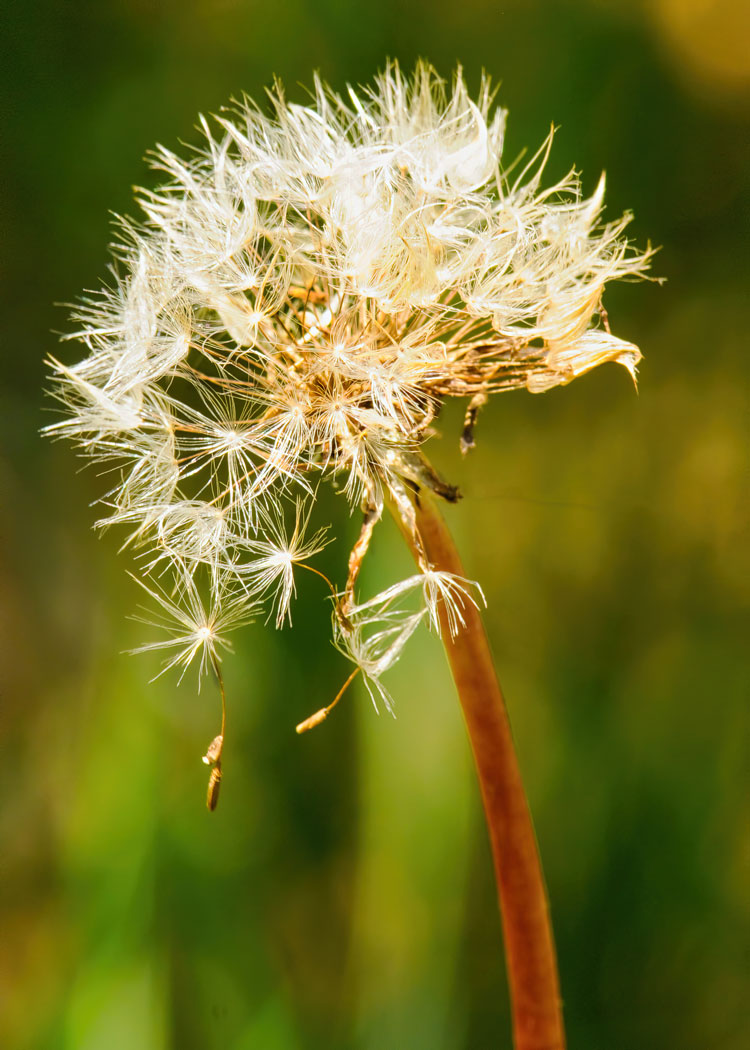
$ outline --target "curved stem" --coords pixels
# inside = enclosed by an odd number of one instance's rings
[[[488,640],[478,610],[467,602],[462,611],[467,626],[452,638],[445,614],[441,611],[441,632],[462,708],[474,756],[491,841],[504,934],[516,1050],[564,1050],[565,1042],[556,958],[546,890],[534,830],[517,759],[507,712],[492,660]],[[421,491],[416,501],[417,525],[426,556],[434,569],[466,576],[451,535],[433,501]],[[419,554],[407,532],[403,532],[416,558]]]

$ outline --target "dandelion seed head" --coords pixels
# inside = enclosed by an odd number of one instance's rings
[[[415,486],[455,500],[457,490],[438,479],[422,452],[446,398],[466,398],[471,426],[489,394],[517,388],[537,393],[568,383],[607,361],[622,364],[635,379],[640,350],[610,332],[601,302],[608,281],[645,275],[652,252],[634,250],[623,234],[631,216],[604,222],[604,177],[587,198],[575,171],[550,186],[542,183],[552,135],[520,172],[502,167],[506,118],[486,78],[473,98],[459,69],[449,87],[424,63],[409,77],[391,63],[370,87],[338,95],[316,78],[309,105],[290,104],[277,87],[268,114],[248,100],[211,122],[201,117],[202,145],[187,159],[159,146],[151,158],[162,185],[138,193],[144,221],[118,220],[111,281],[76,307],[71,337],[83,343],[89,355],[73,367],[52,361],[56,395],[66,415],[48,430],[76,441],[84,455],[113,469],[116,482],[106,495],[107,525],[123,525],[160,610],[172,624],[169,665],[210,665],[226,635],[260,605],[279,627],[290,620],[297,572],[327,541],[309,525],[320,480],[331,479],[352,507],[364,510],[363,531],[351,555],[334,630],[336,644],[363,669],[372,694],[390,703],[378,682],[421,621],[459,631],[468,605],[482,600],[479,592],[423,562],[418,582],[410,578],[363,604],[356,594],[357,575],[375,525],[388,501],[420,550],[412,503]],[[391,603],[410,593],[419,606],[397,615]]]

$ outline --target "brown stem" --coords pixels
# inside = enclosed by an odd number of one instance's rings
[[[564,1050],[565,1042],[556,958],[546,890],[532,821],[516,756],[509,720],[492,659],[488,641],[478,610],[467,602],[462,610],[467,626],[452,638],[443,610],[441,614],[441,631],[472,747],[491,841],[504,934],[516,1050]],[[416,502],[417,525],[427,558],[434,569],[466,576],[451,535],[433,501],[422,492]]]

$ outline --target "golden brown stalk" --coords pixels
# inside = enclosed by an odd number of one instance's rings
[[[354,602],[354,593],[361,566],[369,546],[374,528],[380,517],[381,512],[375,503],[368,503],[365,508],[360,534],[350,554],[348,568],[348,576],[343,600],[340,606],[340,611],[342,615],[346,616],[348,610]]]
[[[486,633],[478,610],[468,601],[461,610],[467,626],[453,638],[443,611],[441,615],[441,631],[473,751],[491,841],[504,934],[513,1019],[515,1050],[564,1050],[565,1042],[556,958],[547,894],[531,817],[516,756],[507,710],[495,671]],[[417,524],[425,552],[433,569],[466,576],[451,535],[432,499],[422,492],[416,501]],[[403,531],[416,558],[421,554]]]
[[[320,709],[300,723],[296,727],[296,733],[299,734],[305,733],[319,725],[327,718],[330,712],[338,703],[351,683],[359,672],[361,668],[357,667],[350,674],[332,702],[324,708]]]

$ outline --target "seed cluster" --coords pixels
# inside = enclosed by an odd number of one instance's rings
[[[120,220],[111,284],[76,308],[74,337],[87,345],[88,357],[71,367],[54,360],[57,393],[67,415],[48,430],[75,439],[85,454],[115,470],[103,525],[124,525],[141,558],[141,579],[158,604],[167,638],[142,648],[168,647],[167,666],[188,664],[199,655],[202,669],[218,668],[218,650],[229,632],[265,607],[279,627],[288,619],[297,568],[308,565],[327,539],[308,527],[319,481],[329,477],[364,518],[343,589],[334,593],[335,644],[361,669],[373,696],[389,701],[380,679],[423,618],[437,624],[437,605],[444,604],[457,631],[466,602],[479,600],[480,591],[422,561],[419,573],[362,602],[356,593],[359,569],[384,506],[389,503],[421,549],[413,512],[413,492],[422,485],[450,500],[457,492],[437,478],[422,450],[446,397],[467,399],[462,449],[471,447],[477,413],[492,392],[522,387],[536,393],[568,382],[603,362],[618,361],[634,375],[640,351],[611,334],[600,301],[608,280],[644,275],[651,254],[632,251],[622,233],[630,217],[601,224],[604,180],[584,199],[575,172],[547,189],[540,183],[552,136],[528,165],[513,174],[500,166],[506,113],[495,107],[487,80],[473,101],[459,70],[449,91],[431,68],[421,63],[410,78],[391,64],[370,88],[338,96],[317,80],[309,105],[290,104],[277,87],[268,113],[248,101],[203,126],[204,145],[187,161],[160,146],[152,162],[166,179],[157,191],[140,191],[144,222]]]

